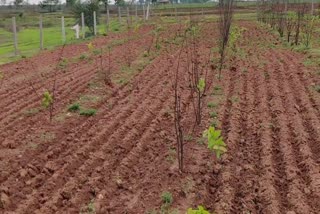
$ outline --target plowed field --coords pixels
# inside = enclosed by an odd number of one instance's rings
[[[187,62],[187,52],[183,51],[180,60],[182,91],[183,127],[185,134],[185,170],[181,175],[177,168],[173,108],[174,100],[172,82],[180,48],[180,41],[169,43],[186,29],[184,25],[171,25],[160,33],[161,50],[154,47],[154,26],[144,26],[131,34],[129,40],[127,33],[98,38],[93,43],[96,48],[113,46],[102,54],[88,53],[86,44],[79,44],[40,54],[32,58],[1,66],[4,76],[0,89],[0,213],[147,213],[161,208],[161,192],[168,191],[173,194],[173,203],[170,209],[185,213],[186,209],[200,204],[217,213],[287,213],[320,214],[320,95],[314,88],[320,81],[315,69],[303,65],[304,56],[299,53],[283,48],[277,38],[267,30],[253,22],[236,22],[236,25],[246,28],[239,42],[239,53],[229,56],[220,81],[215,78],[217,71],[210,68],[210,87],[205,98],[202,124],[193,131],[194,118],[187,76],[182,74]],[[229,150],[218,161],[205,145],[197,143],[202,133],[212,121],[211,115],[212,109],[208,107],[213,101],[216,105],[217,126],[221,131]],[[204,39],[200,40],[198,48],[200,63],[204,65],[212,48],[216,45],[218,30],[216,24],[200,23],[200,34]],[[42,93],[53,84],[58,60],[61,56],[68,63],[59,65],[56,81],[56,96],[52,122],[49,121],[48,110],[41,107]],[[91,117],[82,116],[75,112],[68,112],[68,107],[73,103],[79,103],[84,108],[93,108],[98,111]],[[104,85],[100,66],[102,56],[104,60],[102,65],[105,69],[110,68],[113,81],[112,87]],[[144,56],[150,45],[152,54]],[[129,59],[131,67],[125,65]]]

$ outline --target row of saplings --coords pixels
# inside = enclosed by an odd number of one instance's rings
[[[290,45],[303,45],[302,48],[310,48],[311,43],[311,39],[316,27],[320,20],[320,14],[315,14],[308,10],[307,4],[301,4],[289,9],[282,4],[276,4],[272,5],[265,5],[264,7],[258,8],[258,21],[265,23],[278,32],[281,38],[282,38]]]
[[[176,138],[177,156],[180,173],[184,171],[184,131],[181,123],[183,112],[181,105],[181,96],[183,92],[181,89],[181,84],[179,81],[179,77],[184,75],[179,75],[179,70],[185,70],[188,76],[190,92],[194,114],[195,121],[193,129],[201,124],[201,118],[203,102],[206,92],[209,87],[208,75],[208,71],[210,67],[211,57],[211,51],[204,65],[200,65],[199,53],[198,50],[200,38],[198,32],[199,29],[196,20],[190,20],[190,25],[185,32],[183,41],[177,59],[177,67],[171,66],[175,69],[174,78],[174,119]],[[227,47],[234,51],[234,44],[242,31],[236,27],[231,30],[231,25],[233,14],[233,0],[226,0],[219,3],[219,38],[218,42],[220,59],[218,65],[218,79],[221,80],[221,73],[227,52]],[[210,125],[208,129],[203,132],[203,137],[207,139],[208,147],[209,150],[213,151],[218,159],[227,151],[227,147],[221,135],[221,130],[216,130],[214,125]],[[197,209],[188,208],[187,214],[211,214],[203,207],[199,205]],[[180,59],[183,51],[187,52],[187,64],[186,69],[180,69]]]

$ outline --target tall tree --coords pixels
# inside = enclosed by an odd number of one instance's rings
[[[14,4],[16,7],[20,6],[23,2],[23,0],[14,0]]]
[[[49,12],[55,12],[57,10],[57,6],[60,4],[60,0],[45,0],[41,2],[40,1],[39,7],[40,5],[40,8],[44,9],[48,9]]]
[[[0,3],[2,5],[6,5],[6,0],[1,0]]]
[[[80,23],[81,17],[81,13],[83,13],[84,14],[85,24],[93,34],[94,30],[93,12],[96,11],[97,20],[96,20],[98,25],[99,21],[99,19],[98,17],[100,16],[99,7],[99,1],[97,0],[90,0],[92,1],[88,1],[81,3],[82,2],[78,2],[74,5],[73,10],[74,15],[75,13],[76,18]]]

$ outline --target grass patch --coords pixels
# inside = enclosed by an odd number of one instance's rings
[[[80,110],[80,104],[79,103],[75,103],[73,104],[68,107],[68,111],[71,112],[75,112]]]
[[[215,108],[219,105],[218,104],[211,102],[210,102],[207,104],[208,108]]]
[[[96,114],[97,110],[95,109],[85,109],[80,111],[80,115],[85,116],[94,116]]]

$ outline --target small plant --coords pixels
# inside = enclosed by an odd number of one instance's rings
[[[185,141],[188,142],[192,141],[193,140],[193,136],[191,135],[186,135],[184,138]]]
[[[87,44],[87,47],[90,52],[93,51],[94,47],[95,46],[91,43],[93,42],[91,42]]]
[[[0,87],[1,89],[4,79],[4,74],[0,69]]]
[[[215,112],[211,112],[210,115],[211,118],[216,118],[217,117],[217,113]]]
[[[208,108],[213,108],[217,107],[217,104],[212,102],[210,102],[207,104]]]
[[[209,214],[211,213],[204,208],[205,207],[200,206],[199,205],[197,209],[194,209],[190,208],[187,210],[187,214]]]
[[[71,105],[70,105],[68,109],[69,112],[75,112],[79,110],[80,110],[80,104],[79,103],[75,103]]]
[[[92,116],[96,114],[97,110],[95,109],[84,109],[86,110],[81,110],[80,113],[80,115],[85,116]]]
[[[320,93],[320,85],[316,85],[315,87],[314,85],[314,90],[319,93]]]
[[[89,57],[85,54],[81,54],[79,58],[81,60],[87,59]]]
[[[205,79],[204,78],[200,78],[197,85],[198,90],[202,93],[205,89]]]
[[[58,65],[60,69],[65,69],[68,64],[68,60],[65,58],[64,58],[61,60],[60,61]]]
[[[206,137],[208,141],[208,149],[215,152],[216,157],[219,159],[220,159],[221,155],[225,153],[227,151],[226,146],[221,135],[221,131],[219,130],[215,130],[215,128],[211,126],[206,130],[204,131],[203,136],[204,137]]]
[[[45,91],[43,95],[42,103],[42,107],[43,106],[46,108],[50,107],[50,106],[53,102],[53,98],[49,91]]]
[[[171,205],[173,201],[173,197],[171,193],[166,191],[162,193],[161,198],[163,203],[169,205]]]
[[[81,208],[80,213],[81,214],[95,214],[96,212],[95,206],[94,203],[94,199],[92,199],[86,206]]]

